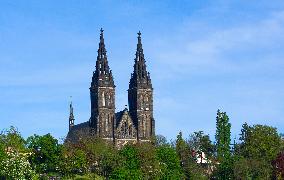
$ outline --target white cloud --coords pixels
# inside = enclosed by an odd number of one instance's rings
[[[277,12],[268,17],[257,22],[239,25],[237,24],[233,27],[228,27],[224,29],[217,27],[206,27],[206,24],[199,26],[195,29],[189,25],[184,25],[189,29],[187,34],[187,29],[182,26],[180,32],[175,32],[176,36],[170,37],[165,37],[162,41],[161,39],[151,42],[156,48],[148,48],[150,49],[154,49],[151,53],[152,59],[158,60],[155,65],[165,67],[164,69],[158,68],[152,68],[158,71],[158,74],[162,73],[161,70],[167,69],[166,74],[167,72],[166,78],[170,76],[175,77],[174,73],[186,74],[207,73],[229,73],[233,71],[238,71],[253,70],[258,61],[267,61],[266,57],[274,53],[278,53],[283,58],[284,54],[280,52],[273,52],[275,48],[283,46],[284,34],[284,12]],[[211,29],[205,34],[193,33],[195,31],[199,31],[200,28],[204,28]],[[196,25],[196,23],[189,22],[188,24]],[[247,62],[241,62],[244,58]],[[194,34],[199,34],[197,38]],[[158,49],[160,51],[153,51]],[[247,59],[249,57],[252,59]]]

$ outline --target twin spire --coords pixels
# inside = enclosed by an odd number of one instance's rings
[[[112,72],[109,67],[106,52],[107,52],[105,46],[103,32],[105,30],[101,29],[100,32],[100,39],[97,58],[96,65],[96,69],[94,73],[93,71],[93,76],[92,81],[91,88],[97,86],[102,86],[115,87],[113,79]]]
[[[105,45],[104,40],[104,33],[103,35],[104,30],[102,28],[100,31],[100,39],[97,58],[96,65],[96,69],[93,75],[91,87],[105,86],[110,87],[115,87],[111,70],[110,69],[108,63]],[[142,45],[141,38],[141,33],[140,31],[136,34],[138,34],[138,40],[136,52],[135,57],[134,71],[131,75],[130,85],[131,87],[135,86],[136,87],[140,85],[138,84],[145,84],[142,86],[147,86],[151,88],[152,88],[150,76],[151,75],[147,72],[146,67]]]
[[[96,68],[93,74],[90,90],[93,91],[98,87],[111,87],[115,88],[112,72],[109,67],[107,57],[107,52],[105,47],[103,30],[101,27],[100,32],[100,39],[97,58],[96,63]],[[138,34],[138,40],[137,47],[135,55],[134,71],[131,74],[131,78],[129,84],[129,89],[136,88],[148,88],[152,89],[152,86],[149,72],[147,72],[146,67],[141,38],[141,33],[140,31],[136,34]],[[75,120],[73,112],[72,102],[71,101],[70,105],[69,128],[71,129],[74,125],[74,120]]]
[[[133,74],[132,72],[130,81],[129,85],[129,88],[138,87],[148,88],[152,88],[151,80],[150,78],[150,74],[146,69],[146,62],[144,56],[141,39],[141,33],[140,31],[137,33],[138,35],[137,39],[138,37],[137,49],[136,49],[134,69]]]

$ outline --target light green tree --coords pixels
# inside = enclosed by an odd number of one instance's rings
[[[27,158],[31,155],[30,154],[25,148],[25,142],[19,131],[14,127],[10,127],[10,129],[4,130],[0,135],[0,176],[4,177],[6,179],[33,179],[37,177],[35,172],[32,168]]]
[[[184,177],[184,176],[179,159],[177,154],[174,148],[168,145],[163,145],[156,148],[156,155],[160,164],[161,164],[160,166],[161,170],[160,179],[183,179]]]

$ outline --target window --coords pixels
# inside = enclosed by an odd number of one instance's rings
[[[103,91],[102,94],[102,106],[105,106],[105,95]]]
[[[105,125],[105,131],[108,132],[108,128],[109,122],[108,118],[106,118]]]

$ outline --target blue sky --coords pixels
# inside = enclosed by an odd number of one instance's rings
[[[154,89],[154,112],[157,134],[162,134],[171,139],[181,130],[186,136],[195,131],[202,130],[214,137],[216,112],[218,108],[228,113],[232,126],[232,138],[237,137],[244,122],[251,124],[264,124],[277,127],[280,133],[284,131],[284,0],[234,0],[230,1],[226,0],[150,1],[140,1],[48,0],[11,1],[3,0],[0,4],[0,98],[0,128],[4,129],[12,125],[17,127],[24,136],[49,133],[58,138],[64,137],[68,131],[69,97],[73,96],[76,123],[87,121],[90,115],[89,89],[92,72],[95,68],[96,52],[98,47],[99,31],[101,27],[105,29],[105,39],[109,62],[115,78],[117,111],[123,109],[127,101],[127,90],[134,59],[138,30],[142,31],[142,41],[148,68],[151,73]]]

